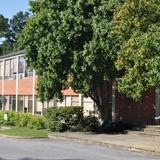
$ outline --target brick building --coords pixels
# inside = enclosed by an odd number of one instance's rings
[[[56,106],[84,106],[84,112],[87,113],[95,109],[93,101],[89,98],[85,97],[81,94],[76,93],[70,88],[63,91],[64,97],[63,102],[60,102],[56,99],[51,100],[49,103],[45,102],[42,104],[36,96],[36,84],[37,76],[34,70],[27,68],[27,66],[24,57],[24,51],[13,53],[6,55],[0,57],[0,110],[12,110],[31,113],[34,114],[41,114],[44,108]],[[156,93],[154,89],[151,90],[144,95],[141,101],[137,103],[116,91],[115,87],[111,86],[110,89],[109,100],[110,98],[109,104],[111,111],[113,121],[114,120],[122,121],[137,124],[152,124],[159,123],[159,119],[155,121],[155,117],[160,115],[160,98]]]
[[[28,112],[33,114],[42,113],[43,108],[51,107],[56,106],[82,106],[82,102],[86,109],[87,110],[93,110],[93,105],[94,107],[92,100],[89,98],[84,97],[80,94],[76,93],[70,88],[66,90],[63,91],[64,97],[63,103],[53,99],[49,103],[45,102],[44,103],[44,104],[41,103],[36,96],[36,84],[37,76],[34,70],[27,68],[27,66],[24,57],[24,51],[19,51],[21,52],[12,53],[7,55],[1,56],[0,57],[0,109],[3,110],[13,110],[23,112]]]

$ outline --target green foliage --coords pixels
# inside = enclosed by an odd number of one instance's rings
[[[97,117],[94,115],[90,114],[90,115],[84,117],[83,124],[85,130],[87,131],[91,131],[96,132],[94,131],[99,131],[101,125],[100,124],[98,117]]]
[[[115,42],[109,34],[111,29],[112,24],[113,12],[119,7],[123,0],[76,0],[60,0],[56,1],[48,0],[37,0],[35,1],[31,1],[31,9],[33,14],[29,19],[18,41],[19,47],[26,49],[26,56],[27,64],[35,68],[39,76],[38,83],[38,93],[41,100],[47,100],[56,97],[62,98],[61,93],[62,88],[70,86],[77,91],[90,95],[97,95],[97,88],[101,86],[105,80],[114,79],[116,70],[115,71],[114,60],[116,56],[116,52],[112,47]]]
[[[2,15],[0,15],[0,38],[3,38],[2,44],[0,44],[0,54],[5,54],[10,52],[13,51],[14,47],[14,44],[17,38],[17,37],[20,33],[24,27],[24,26],[26,23],[27,18],[29,17],[29,13],[27,12],[23,12],[21,11],[19,12],[15,15],[14,15],[12,19],[9,20]]]
[[[158,0],[127,0],[122,6],[115,14],[114,19],[115,29],[114,34],[118,37],[120,49],[118,53],[118,56],[116,64],[118,70],[122,71],[124,73],[122,77],[118,79],[118,89],[138,101],[144,91],[145,91],[152,87],[159,86],[160,82],[160,23],[160,1]]]
[[[7,30],[8,28],[8,19],[6,18],[2,15],[0,15],[0,38],[2,38]]]
[[[19,49],[26,49],[26,56],[27,64],[35,69],[39,77],[38,80],[38,96],[41,101],[52,99],[54,97],[63,98],[61,90],[68,87],[72,87],[77,92],[82,93],[92,98],[100,109],[106,107],[104,96],[108,90],[105,90],[106,81],[114,80],[116,76],[116,71],[114,63],[117,54],[117,50],[115,38],[111,35],[113,15],[116,9],[120,7],[124,0],[57,0],[53,1],[51,0],[35,0],[30,3],[33,14],[29,19],[24,29],[17,42]],[[102,111],[101,114],[105,114]]]
[[[0,112],[0,124],[1,126],[4,122],[4,113],[2,112]]]
[[[35,116],[30,114],[18,112],[6,111],[1,111],[0,114],[0,124],[5,125],[7,125],[19,127],[27,127],[33,129],[44,129],[45,127],[45,118],[41,116],[36,116],[35,114]],[[4,115],[6,112],[8,116],[8,120],[4,120]]]
[[[53,107],[55,108],[49,108],[45,110],[44,115],[46,117],[47,121],[47,127],[52,131],[62,132],[67,131],[76,131],[82,129],[82,127],[81,125],[83,121],[83,112],[82,107],[63,107],[57,108]]]
[[[46,121],[44,117],[40,116],[32,116],[32,118],[28,121],[27,126],[28,128],[33,129],[42,129],[46,128],[46,124],[45,126]]]

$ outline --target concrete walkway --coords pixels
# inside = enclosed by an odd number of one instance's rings
[[[113,135],[109,134],[99,134],[80,132],[73,132],[57,133],[53,133],[48,136],[51,138],[63,138],[71,140],[74,140],[87,143],[93,144],[97,144],[109,147],[120,148],[121,148],[133,151],[142,152],[149,152],[151,153],[160,155],[160,136],[150,136],[137,134],[137,133],[133,131],[134,132],[130,132],[127,134],[117,134]]]

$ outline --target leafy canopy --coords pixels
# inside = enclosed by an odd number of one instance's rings
[[[160,82],[160,0],[127,0],[118,11],[114,14],[114,22],[115,28],[114,32],[119,40],[120,49],[118,53],[118,56],[116,64],[117,69],[123,71],[124,75],[118,80],[118,84],[119,90],[123,92],[129,96],[137,100],[141,97],[142,93],[150,88],[155,86],[159,86]]]
[[[38,92],[41,100],[48,100],[55,96],[61,98],[61,90],[66,87],[70,86],[75,90],[88,95],[93,96],[97,94],[97,88],[103,85],[104,81],[114,79],[116,74],[114,63],[116,56],[116,48],[112,47],[116,45],[116,42],[110,34],[109,34],[112,28],[113,13],[121,4],[124,0],[52,0],[36,0],[30,2],[31,8],[33,14],[27,23],[18,41],[20,48],[26,48],[26,59],[28,64],[34,68],[35,68],[39,76],[38,85]]]
[[[15,14],[11,20],[10,18],[10,20],[6,18],[2,15],[0,15],[0,38],[3,38],[2,44],[0,45],[0,49],[1,49],[0,53],[3,54],[13,51],[14,45],[16,41],[17,37],[21,32],[22,28],[23,29],[27,19],[29,17],[29,13],[27,12],[23,12],[22,11],[18,12],[16,15]]]

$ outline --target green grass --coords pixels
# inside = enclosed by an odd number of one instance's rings
[[[30,137],[36,138],[45,137],[43,138],[48,137],[48,130],[44,129],[42,130],[38,130],[26,128],[20,128],[14,127],[10,129],[0,130],[0,134],[2,134],[11,136],[15,136]]]

